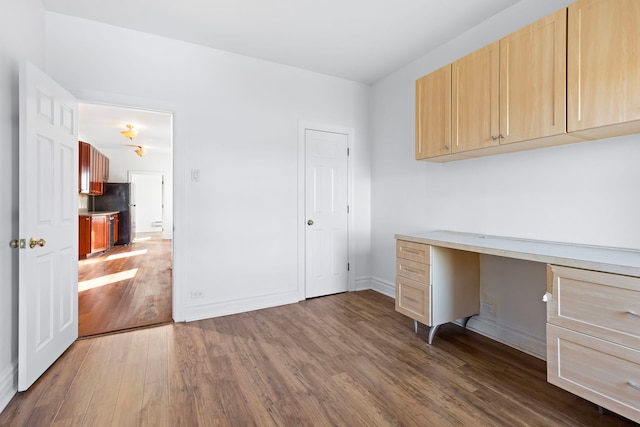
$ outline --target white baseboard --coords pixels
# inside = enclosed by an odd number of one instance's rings
[[[0,373],[0,412],[2,412],[7,405],[17,392],[17,361],[18,360],[14,361],[8,366]]]
[[[299,301],[297,290],[292,292],[286,292],[232,300],[219,302],[205,302],[201,304],[184,307],[183,312],[185,321],[192,321],[235,314],[272,307],[295,303]]]
[[[517,349],[540,359],[546,360],[546,339],[531,335],[497,323],[493,320],[484,318],[480,316],[474,316],[469,321],[467,327],[471,330],[506,345]]]
[[[371,289],[376,291],[382,294],[390,297],[395,299],[395,283],[387,282],[381,279],[373,277],[369,277],[368,281],[370,285],[367,289]]]
[[[546,361],[546,341],[544,337],[542,338],[528,334],[522,332],[497,323],[491,319],[484,318],[480,316],[473,316],[467,325],[470,330],[514,348]],[[371,289],[395,299],[395,284],[378,278],[370,277],[366,278],[360,278],[356,280],[356,290],[360,290]]]

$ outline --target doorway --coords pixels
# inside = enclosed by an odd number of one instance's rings
[[[351,181],[349,153],[349,147],[353,140],[353,130],[342,127],[317,125],[301,122],[299,126],[299,180],[298,184],[299,194],[298,214],[299,222],[299,299],[303,299],[353,290],[354,277],[352,268],[353,262],[350,234],[352,226],[349,214],[350,208]]]
[[[162,112],[84,103],[79,103],[79,140],[91,144],[109,159],[108,183],[119,183],[130,188],[129,212],[121,212],[129,217],[131,241],[118,242],[104,251],[91,254],[78,262],[78,328],[80,338],[165,323],[172,321],[173,259],[172,154],[172,114]],[[96,203],[100,195],[87,196],[79,195],[79,207],[89,212],[105,203]],[[130,140],[120,133],[132,125],[138,134]]]
[[[163,234],[164,214],[164,196],[165,188],[164,184],[165,174],[162,172],[148,171],[128,171],[128,182],[131,183],[131,191],[132,233],[134,242],[149,238],[154,235]]]

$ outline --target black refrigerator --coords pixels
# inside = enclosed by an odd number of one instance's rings
[[[132,231],[131,192],[131,183],[103,183],[103,194],[99,196],[95,196],[93,210],[98,212],[113,211],[118,211],[118,240],[114,243],[117,245],[127,245],[131,243],[132,239]]]

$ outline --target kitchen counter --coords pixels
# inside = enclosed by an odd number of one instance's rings
[[[618,274],[640,277],[640,250],[582,245],[565,243],[503,237],[479,234],[437,230],[420,232],[404,235],[399,234],[395,235],[396,239],[485,254],[526,260]]]
[[[81,216],[94,216],[107,215],[116,214],[120,212],[118,211],[92,211],[90,212],[79,212],[78,215]]]

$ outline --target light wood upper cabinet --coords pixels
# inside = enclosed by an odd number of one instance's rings
[[[415,156],[417,160],[449,154],[451,150],[451,66],[450,64],[421,78],[416,81],[416,133]]]
[[[631,133],[640,132],[640,0],[580,0],[568,7],[568,55],[567,59],[568,99],[568,131],[578,133],[586,137],[598,138]],[[623,125],[616,128],[601,128],[611,125]]]
[[[452,66],[452,98],[453,153],[458,153],[498,144],[499,120],[499,42],[495,42],[454,62]]]
[[[567,17],[566,9],[562,9],[500,40],[500,144],[517,142],[565,134],[566,130],[566,39]]]
[[[448,88],[445,67],[416,81],[416,158],[446,161],[539,147],[574,141],[580,139],[566,134],[566,50],[567,10],[562,9],[502,39],[472,53],[451,64],[451,150],[446,149],[448,138],[442,126],[445,121],[442,117],[449,109],[448,100],[443,99]],[[508,144],[518,142],[517,146]]]

